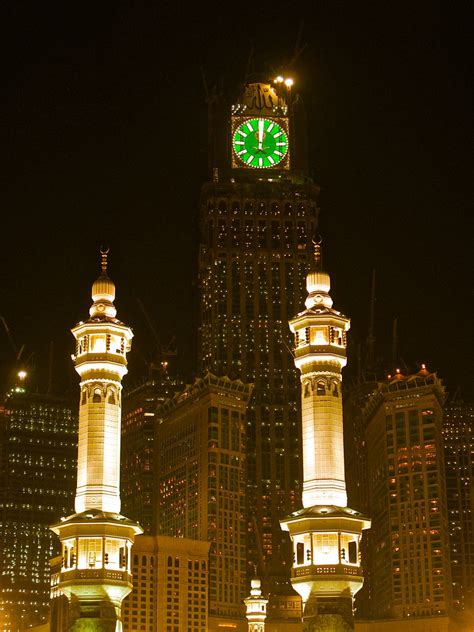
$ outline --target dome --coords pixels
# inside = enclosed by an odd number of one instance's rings
[[[251,579],[251,588],[254,589],[260,589],[261,585],[261,582],[259,578],[255,578]]]
[[[105,301],[109,302],[113,302],[115,298],[115,285],[111,279],[106,275],[100,275],[93,284],[92,289],[92,298],[94,302]]]
[[[93,304],[89,311],[90,316],[96,318],[115,318],[116,314],[116,309],[113,303],[115,296],[115,285],[109,277],[107,273],[107,258],[108,250],[101,250],[101,275],[94,281],[92,288],[92,294]]]
[[[308,273],[306,285],[308,293],[311,294],[314,292],[320,292],[329,293],[330,287],[330,279],[329,275],[325,272],[320,270],[321,271],[312,271]]]

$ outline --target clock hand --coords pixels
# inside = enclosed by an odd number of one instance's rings
[[[262,149],[262,145],[264,132],[264,122],[261,118],[258,121],[258,149]]]

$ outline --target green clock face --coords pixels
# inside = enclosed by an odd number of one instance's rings
[[[284,159],[288,152],[288,139],[287,134],[284,128],[274,120],[263,118],[249,118],[240,124],[235,130],[233,136],[233,150],[236,157],[243,165],[254,168],[262,168],[262,169],[274,167]]]

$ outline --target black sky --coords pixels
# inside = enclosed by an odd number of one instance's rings
[[[425,362],[445,379],[452,392],[459,384],[466,395],[472,394],[471,282],[472,144],[472,6],[453,2],[443,10],[437,2],[346,2],[196,3],[190,8],[182,2],[31,3],[11,0],[1,6],[3,55],[1,116],[1,259],[0,314],[6,318],[18,346],[24,345],[34,357],[42,387],[50,340],[55,341],[57,387],[74,380],[67,359],[73,348],[69,328],[88,313],[90,286],[98,271],[97,247],[104,239],[111,247],[110,272],[117,285],[119,316],[133,327],[136,335],[131,363],[136,378],[154,343],[136,299],[142,299],[164,342],[177,335],[180,372],[192,372],[195,349],[197,222],[199,187],[207,175],[205,99],[200,68],[204,68],[209,85],[217,84],[232,92],[243,79],[250,49],[254,48],[254,69],[271,75],[291,58],[301,22],[304,49],[296,66],[296,89],[301,92],[309,113],[312,172],[322,191],[320,224],[325,243],[325,261],[333,279],[335,305],[352,317],[354,333],[361,338],[366,333],[371,269],[377,269],[376,335],[381,351],[389,346],[393,317],[398,318],[401,357],[408,363]],[[0,331],[0,371],[3,385],[15,359],[4,331]]]

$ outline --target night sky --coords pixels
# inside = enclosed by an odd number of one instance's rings
[[[0,315],[5,318],[18,348],[25,344],[24,358],[37,368],[31,381],[45,389],[50,341],[55,342],[54,381],[57,391],[77,384],[69,358],[74,344],[68,329],[88,314],[90,287],[99,270],[98,247],[104,241],[111,247],[109,273],[116,283],[118,316],[135,330],[134,348],[130,356],[132,382],[141,376],[156,344],[136,299],[142,300],[164,346],[175,335],[179,354],[174,368],[187,378],[192,374],[196,350],[198,209],[200,185],[207,177],[207,115],[201,67],[209,86],[217,85],[232,96],[244,79],[246,68],[272,75],[289,66],[300,31],[298,60],[291,70],[309,113],[312,175],[321,187],[320,231],[324,238],[325,265],[332,277],[335,306],[352,317],[353,335],[362,342],[367,333],[371,270],[377,269],[376,333],[378,354],[386,355],[390,349],[393,318],[398,318],[399,356],[408,366],[424,361],[445,380],[451,393],[459,386],[466,397],[472,396],[471,280],[472,146],[472,5],[452,2],[442,11],[438,2],[331,2],[215,3],[149,2],[27,2],[9,0],[0,9],[2,53],[2,95],[0,108],[1,172]],[[0,332],[0,386],[5,389],[16,358],[3,328]]]

